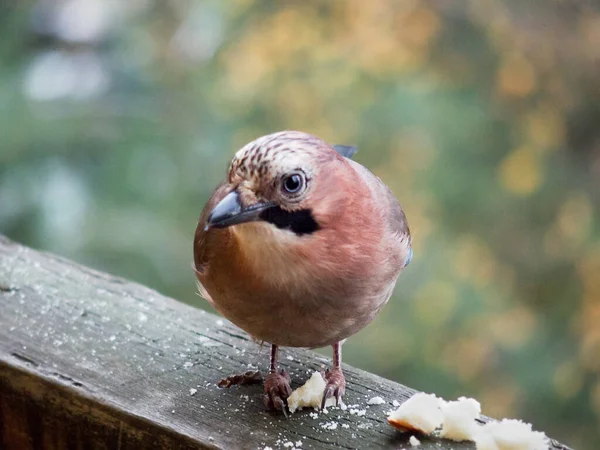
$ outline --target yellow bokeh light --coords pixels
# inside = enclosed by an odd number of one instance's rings
[[[419,322],[430,327],[438,327],[446,322],[450,317],[455,308],[457,299],[457,293],[453,284],[436,281],[425,286],[415,297],[414,301],[416,317]]]
[[[578,273],[584,288],[585,298],[591,304],[600,304],[600,276],[598,276],[600,273],[600,244],[587,250],[585,256],[580,261],[577,266]]]
[[[588,237],[591,230],[593,209],[590,201],[588,195],[582,192],[576,192],[569,197],[561,206],[557,220],[558,227],[565,237],[571,240],[579,242],[583,241]]]
[[[600,329],[587,330],[589,331],[585,335],[581,343],[580,350],[580,359],[583,366],[592,371],[596,372],[600,372]]]
[[[524,196],[534,193],[539,187],[542,181],[542,168],[538,157],[528,147],[523,147],[515,150],[510,153],[501,164],[499,168],[499,176],[502,184],[506,190],[515,194]]]
[[[468,235],[457,240],[453,267],[456,273],[462,280],[480,288],[486,287],[491,281],[496,269],[496,264],[492,252],[487,244],[482,240],[476,236]]]
[[[470,381],[481,374],[489,365],[493,355],[493,351],[491,345],[478,337],[465,338],[460,338],[452,342],[445,348],[443,356],[443,363],[464,382]]]
[[[541,150],[553,149],[564,143],[566,133],[565,118],[559,109],[548,102],[542,105],[528,114],[523,123],[525,127],[528,140],[534,145]]]
[[[535,314],[528,308],[524,306],[518,305],[504,312],[490,317],[487,325],[487,329],[497,344],[504,348],[517,349],[525,345],[535,334],[537,326],[537,320]]]
[[[524,97],[533,93],[536,87],[536,77],[533,65],[526,59],[524,55],[518,54],[510,54],[504,60],[498,73],[497,86],[499,92],[504,95],[518,97]]]

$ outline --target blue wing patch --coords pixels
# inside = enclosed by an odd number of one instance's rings
[[[409,264],[412,260],[413,256],[413,253],[412,246],[409,250],[409,252],[404,265],[403,267],[405,267],[409,265]]]
[[[341,155],[347,158],[351,159],[356,152],[357,152],[358,148],[354,146],[340,145],[333,145],[332,147]]]

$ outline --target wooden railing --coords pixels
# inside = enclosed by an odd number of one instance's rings
[[[83,267],[62,258],[29,249],[0,236],[0,449],[181,449],[204,448],[249,449],[333,449],[410,448],[408,434],[398,432],[387,424],[385,417],[393,399],[403,401],[415,392],[401,385],[357,369],[345,367],[347,386],[345,402],[364,413],[330,409],[328,413],[297,412],[289,419],[265,412],[259,385],[220,390],[214,383],[226,374],[248,370],[248,364],[265,366],[269,351],[248,339],[246,334],[222,319],[163,296],[145,287]],[[310,351],[284,349],[280,362],[290,371],[294,387],[327,362],[322,357]],[[421,449],[474,449],[474,444],[422,438]],[[367,407],[366,401],[380,395],[387,404]],[[553,448],[567,449],[554,441]]]

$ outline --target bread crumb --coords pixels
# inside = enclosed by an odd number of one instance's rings
[[[476,450],[499,450],[492,435],[485,432],[478,432],[477,436],[475,436]]]
[[[372,398],[366,403],[369,405],[379,405],[384,404],[386,403],[384,399],[382,397],[378,396]]]
[[[192,396],[197,393],[197,389],[193,388],[190,388],[189,393],[190,391],[190,396]]]
[[[475,440],[475,436],[480,428],[475,421],[481,412],[481,407],[479,402],[472,398],[460,397],[457,401],[442,402],[441,408],[443,415],[443,422],[440,436],[444,438],[456,441],[471,441]]]
[[[321,428],[332,431],[337,429],[338,423],[334,421],[330,421],[332,422],[328,422],[322,423],[320,424]]]
[[[548,446],[546,435],[541,432],[533,431],[531,424],[514,419],[504,419],[499,422],[490,422],[481,427],[475,437],[476,446],[477,450],[547,450]]]
[[[409,440],[409,442],[412,447],[416,447],[420,446],[421,443],[419,439],[418,440],[415,436],[411,436]]]
[[[355,408],[351,408],[349,411],[351,415],[356,415],[359,417],[361,417],[365,415],[366,413],[366,409],[364,409],[360,410]]]
[[[388,417],[388,422],[397,428],[408,430],[418,431],[427,434],[432,432],[441,425],[443,418],[441,407],[443,400],[432,394],[417,393],[400,405],[398,409],[392,412]]]
[[[315,371],[305,384],[292,392],[292,393],[287,400],[289,409],[291,413],[295,412],[297,409],[301,409],[305,407],[311,407],[315,409],[320,409],[323,395],[326,387],[326,383],[320,372]],[[335,405],[335,398],[328,398],[324,407]]]

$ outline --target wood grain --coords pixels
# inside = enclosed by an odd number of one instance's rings
[[[0,237],[0,446],[4,449],[173,449],[214,448],[237,449],[292,448],[289,443],[304,449],[346,449],[409,448],[409,434],[397,432],[384,420],[393,400],[403,402],[414,390],[349,366],[345,367],[347,383],[345,403],[365,412],[364,416],[334,409],[314,417],[307,411],[297,412],[288,420],[263,410],[260,385],[219,390],[215,383],[223,376],[248,370],[251,365],[266,368],[269,350],[249,340],[245,333],[222,319],[163,296],[145,287],[83,267],[54,255],[37,252]],[[329,361],[310,351],[283,349],[280,359],[283,366],[290,371],[294,388],[304,382],[311,372],[327,365]],[[423,449],[467,449],[475,446],[421,437]],[[366,400],[379,395],[388,402],[383,405],[366,407]],[[334,422],[337,429],[327,431],[324,424]],[[567,449],[555,442],[552,448]]]

